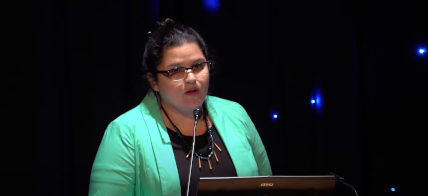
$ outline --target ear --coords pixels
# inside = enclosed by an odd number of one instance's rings
[[[147,72],[147,75],[148,81],[151,87],[154,91],[159,91],[159,90],[156,79],[155,78],[153,74],[149,72],[148,74]]]

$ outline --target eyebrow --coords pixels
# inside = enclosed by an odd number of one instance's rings
[[[180,67],[183,65],[179,63],[173,63],[171,64],[170,64],[166,67]],[[196,63],[201,61],[201,62],[206,60],[204,58],[200,58],[196,60],[194,61],[193,61],[192,65]]]

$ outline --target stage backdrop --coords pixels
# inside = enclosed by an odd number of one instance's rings
[[[357,189],[360,195],[410,195],[421,188],[422,183],[413,177],[426,174],[425,143],[426,102],[428,65],[427,59],[417,53],[417,48],[428,44],[423,4],[403,5],[377,5],[371,2],[324,3],[317,1],[221,1],[219,7],[204,7],[204,1],[153,1],[59,2],[38,7],[37,57],[40,61],[38,71],[41,87],[39,91],[40,123],[49,123],[39,134],[39,189],[46,195],[87,195],[91,167],[106,126],[116,117],[139,104],[147,91],[141,76],[142,49],[147,38],[147,32],[153,29],[156,20],[168,17],[194,27],[206,38],[212,53],[216,55],[217,69],[212,78],[212,95],[235,101],[243,105],[254,122],[266,147],[271,162],[274,175],[326,175],[332,172],[340,175]],[[339,186],[341,195],[352,195],[352,191]],[[396,192],[390,192],[391,187],[396,188]]]

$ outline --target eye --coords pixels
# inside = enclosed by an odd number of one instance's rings
[[[174,69],[169,70],[169,74],[171,75],[179,72],[180,70],[178,68],[174,68]]]
[[[198,64],[193,65],[193,69],[198,69],[202,67],[202,63],[198,63]]]

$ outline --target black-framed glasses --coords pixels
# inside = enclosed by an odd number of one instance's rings
[[[190,70],[196,77],[201,76],[208,75],[212,63],[208,61],[206,62],[198,63],[191,66],[187,68],[185,67],[176,67],[172,69],[165,71],[161,71],[157,70],[157,73],[161,73],[169,77],[171,80],[175,81],[179,81],[185,78],[186,75]]]

